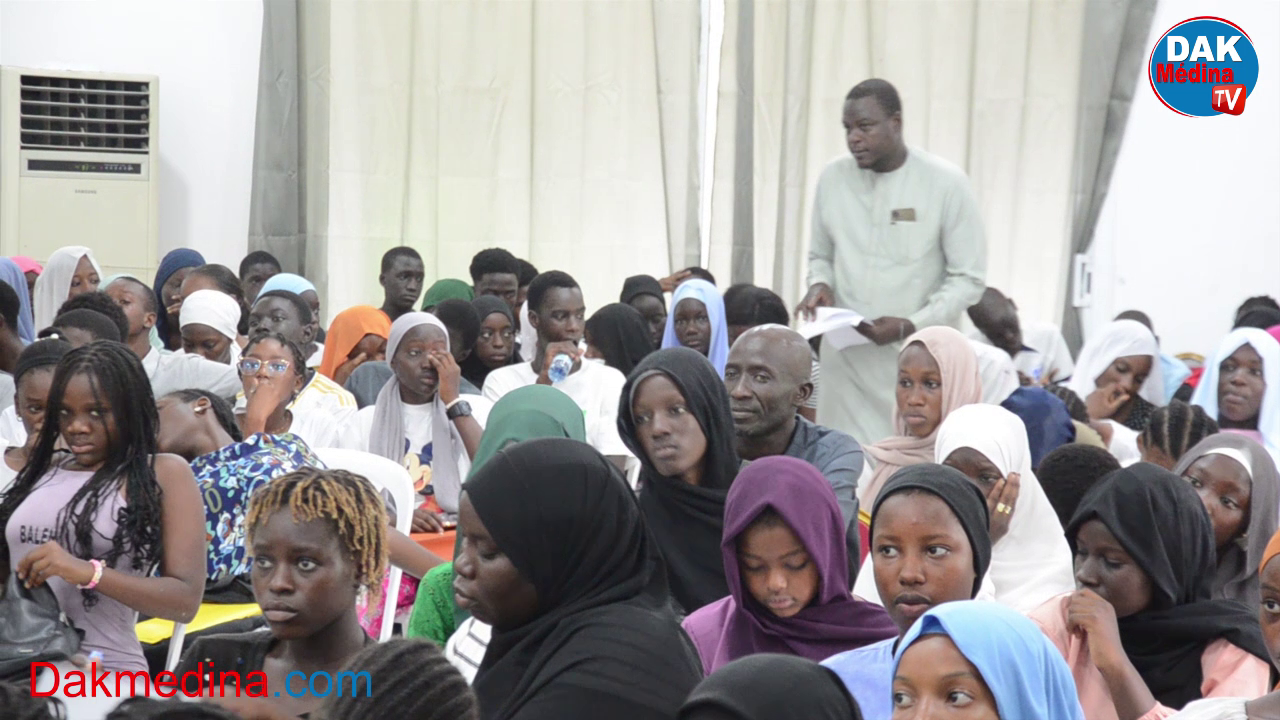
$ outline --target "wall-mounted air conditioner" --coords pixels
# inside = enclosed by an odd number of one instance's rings
[[[91,246],[106,275],[125,272],[149,279],[156,265],[158,164],[157,121],[158,77],[4,67],[0,69],[0,255],[27,255],[43,261],[57,248],[67,245]]]

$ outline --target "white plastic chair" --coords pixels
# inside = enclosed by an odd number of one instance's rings
[[[175,623],[173,632],[170,638],[168,652],[165,667],[166,671],[173,672],[177,666],[180,660],[182,653],[187,625],[184,623]]]
[[[400,464],[378,455],[356,450],[333,448],[321,448],[313,451],[328,468],[345,470],[359,475],[369,480],[376,490],[387,490],[396,506],[396,517],[395,528],[406,535],[411,532],[412,516],[415,505],[413,482],[407,470]],[[379,641],[384,642],[390,639],[395,621],[396,602],[403,571],[393,566],[390,570],[382,615],[382,622]]]

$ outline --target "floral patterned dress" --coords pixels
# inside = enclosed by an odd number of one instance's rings
[[[206,514],[207,576],[211,582],[246,573],[251,569],[245,544],[245,521],[250,497],[255,490],[275,478],[308,466],[321,468],[325,467],[301,438],[291,434],[273,435],[256,434],[191,461],[191,466],[203,498]]]

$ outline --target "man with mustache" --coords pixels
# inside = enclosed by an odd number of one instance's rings
[[[851,564],[856,568],[859,559],[858,502],[855,491],[864,466],[863,451],[857,440],[845,433],[810,422],[798,413],[813,392],[809,346],[800,334],[782,325],[761,325],[746,331],[732,347],[725,367],[724,380],[730,399],[739,456],[747,462],[771,455],[786,455],[808,461],[824,475],[833,488],[846,524],[846,540]]]

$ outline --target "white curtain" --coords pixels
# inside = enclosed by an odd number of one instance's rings
[[[1085,0],[725,0],[725,32],[722,47],[710,232],[710,270],[773,288],[791,304],[803,296],[814,185],[825,163],[846,152],[840,116],[845,95],[859,81],[876,76],[894,83],[902,98],[906,142],[946,158],[968,172],[981,205],[988,238],[988,284],[1015,296],[1025,316],[1057,321],[1062,310],[1071,224],[1073,164]]]
[[[379,304],[378,262],[385,249],[405,243],[423,253],[428,278],[464,278],[473,253],[499,245],[545,269],[565,269],[581,283],[590,309],[616,300],[623,276],[644,272],[660,276],[697,252],[697,111],[699,0],[343,0],[298,2],[303,125],[307,267],[326,297],[326,311],[360,303]]]

